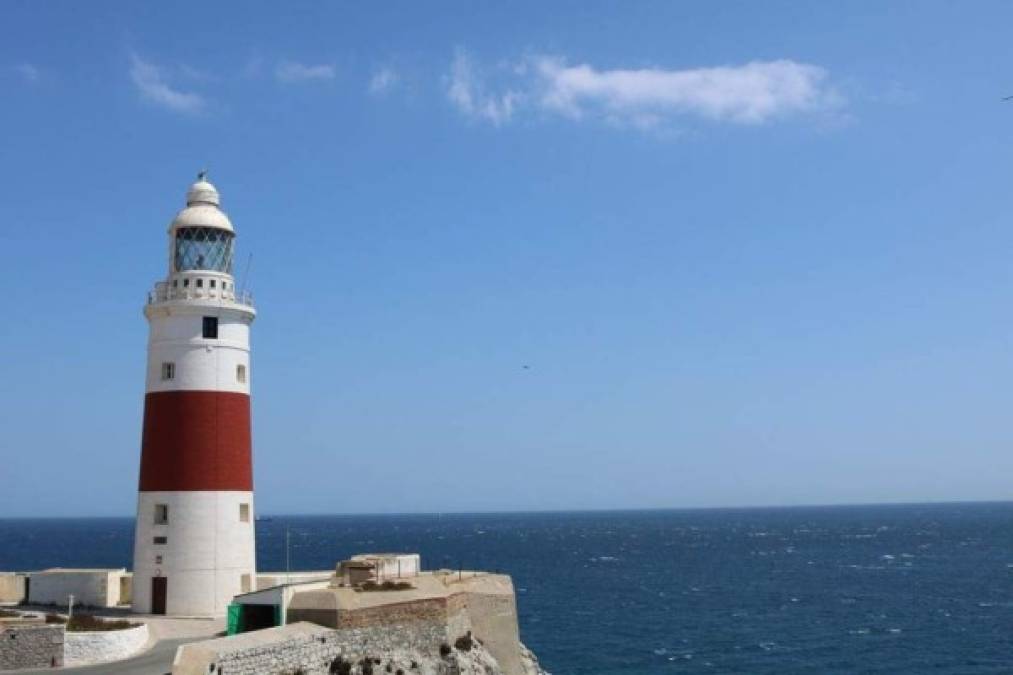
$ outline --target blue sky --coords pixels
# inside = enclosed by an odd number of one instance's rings
[[[134,509],[147,326],[140,311],[146,291],[165,273],[165,229],[198,169],[207,167],[239,232],[239,260],[253,254],[248,284],[258,300],[253,342],[255,476],[259,511],[305,513],[708,506],[1009,498],[1013,463],[1011,313],[1013,294],[1013,104],[999,101],[1013,92],[1009,3],[470,3],[427,5],[276,4],[8,2],[0,19],[0,245],[6,253],[0,283],[5,308],[0,338],[0,515],[128,515]]]

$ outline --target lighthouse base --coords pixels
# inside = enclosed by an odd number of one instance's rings
[[[132,593],[133,612],[185,616],[224,616],[234,595],[255,590],[256,568],[255,562],[253,494],[248,491],[156,491],[139,493],[138,518],[136,523]]]

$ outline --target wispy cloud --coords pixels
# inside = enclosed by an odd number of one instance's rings
[[[381,94],[387,92],[397,85],[399,78],[398,74],[390,67],[384,67],[375,71],[370,80],[368,89],[371,94]]]
[[[206,103],[204,98],[197,93],[184,91],[173,87],[169,84],[164,70],[153,64],[142,59],[137,54],[131,54],[131,60],[130,77],[142,97],[155,104],[170,110],[186,114],[194,114],[204,110]]]
[[[821,67],[784,60],[750,63],[739,66],[725,66],[682,70],[640,69],[598,70],[588,65],[568,66],[561,58],[543,57],[534,61],[534,68],[540,80],[541,90],[540,102],[545,108],[578,117],[598,109],[620,116],[693,114],[710,120],[749,124],[761,123],[786,115],[820,110],[835,102],[836,97],[826,86],[827,72]]]
[[[694,118],[721,123],[756,125],[795,115],[831,112],[844,104],[843,98],[831,85],[828,72],[822,67],[790,60],[756,61],[740,65],[682,69],[649,68],[633,69],[599,69],[587,64],[570,65],[564,58],[557,56],[530,57],[513,64],[499,93],[488,90],[473,61],[459,49],[450,68],[448,94],[450,101],[465,114],[501,125],[522,109],[539,111],[573,119],[596,118],[641,128],[652,128],[681,119]]]
[[[276,66],[274,73],[277,80],[284,83],[298,83],[303,82],[334,79],[337,71],[333,65],[325,64],[311,65],[288,61],[283,61]]]
[[[13,70],[24,80],[31,83],[37,82],[40,78],[41,74],[39,69],[31,63],[24,62],[13,66]]]
[[[462,49],[457,49],[450,71],[446,78],[447,94],[449,99],[461,112],[470,117],[486,120],[498,126],[508,122],[513,116],[515,108],[523,96],[520,92],[510,89],[495,94],[487,91],[484,77],[478,72],[475,64],[469,55]]]

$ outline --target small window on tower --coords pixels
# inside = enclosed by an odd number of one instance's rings
[[[218,339],[218,317],[203,317],[203,329],[202,334],[204,339]]]
[[[191,279],[187,278],[183,280],[183,284],[184,288],[189,286],[190,280]]]
[[[153,539],[153,544],[158,545],[162,545],[167,544],[167,536],[155,536]]]
[[[202,288],[203,286],[203,279],[197,279],[196,282],[196,287],[198,288]]]
[[[156,555],[155,558],[155,564],[160,565],[163,563],[163,556],[161,555]]]
[[[246,367],[243,363],[236,366],[236,378],[238,382],[243,383],[247,382],[247,374]]]
[[[239,506],[239,516],[241,522],[250,522],[250,505],[247,503],[241,503]]]
[[[154,524],[168,524],[168,505],[164,504],[156,504],[154,512]]]
[[[178,279],[174,279],[173,282],[173,286],[174,288],[178,288]]]
[[[209,281],[209,287],[211,288],[215,288],[216,286],[216,280],[212,279],[210,280]]]
[[[170,380],[174,379],[174,363],[170,362],[163,362],[161,368],[161,380]]]

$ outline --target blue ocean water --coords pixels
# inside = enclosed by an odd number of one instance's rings
[[[258,567],[263,570],[285,569],[285,530],[290,530],[292,569],[326,569],[350,554],[372,551],[419,551],[426,567],[495,569],[511,574],[517,587],[522,637],[554,675],[624,675],[664,673],[796,673],[870,672],[891,673],[1013,673],[1013,503],[756,509],[449,515],[280,517],[258,523]],[[132,519],[7,520],[0,520],[0,570],[27,570],[55,566],[130,566],[132,543]]]

